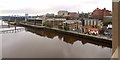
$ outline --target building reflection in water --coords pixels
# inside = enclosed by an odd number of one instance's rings
[[[52,30],[42,29],[38,29],[34,28],[26,27],[26,31],[29,31],[38,35],[42,37],[46,37],[52,39],[55,37],[57,37],[61,40],[62,40],[67,43],[71,44],[75,44],[73,43],[77,41],[82,41],[80,42],[84,45],[87,43],[93,44],[99,46],[101,46],[103,49],[105,47],[112,48],[112,45],[106,43],[100,42],[98,42],[94,40],[90,40],[77,37],[76,37],[73,35],[64,34],[60,32],[57,32]]]

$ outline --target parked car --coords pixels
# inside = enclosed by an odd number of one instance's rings
[[[104,35],[109,38],[112,38],[112,33],[108,32],[104,32]]]

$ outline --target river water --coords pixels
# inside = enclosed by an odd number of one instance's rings
[[[20,31],[22,32],[11,33],[7,33],[2,35],[2,40],[3,58],[110,58],[112,53],[112,51],[111,47],[106,44],[101,43],[90,40],[83,39],[81,38],[75,37],[72,35],[67,35],[53,31],[51,31],[43,29],[25,28],[27,29]]]
[[[99,42],[94,42],[96,41],[80,38],[76,37],[73,35],[68,35],[58,32],[48,30],[44,29],[38,29],[25,27],[25,30],[19,31],[21,32],[12,33],[8,33],[2,34],[2,54],[3,58],[110,58],[112,54],[112,52],[111,45]]]

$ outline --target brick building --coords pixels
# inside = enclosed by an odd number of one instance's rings
[[[101,9],[97,8],[92,12],[91,17],[92,18],[102,20],[104,19],[104,16],[112,16],[112,15],[111,11],[107,10],[105,9],[107,8]]]

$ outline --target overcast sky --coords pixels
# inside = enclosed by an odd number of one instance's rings
[[[103,9],[104,7],[109,10],[112,10],[112,0],[0,0],[0,15],[14,15],[16,14],[21,15],[25,15],[23,14],[28,13],[30,15],[40,15],[48,13],[53,13],[58,14],[56,13],[60,10],[64,10],[78,12],[76,11],[83,12],[91,12],[96,8],[98,7],[99,8]]]

